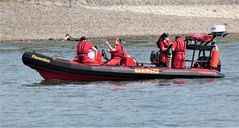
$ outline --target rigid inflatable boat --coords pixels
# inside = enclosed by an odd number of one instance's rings
[[[159,52],[152,52],[150,57],[151,63],[147,64],[143,63],[138,63],[132,64],[132,60],[123,64],[112,66],[114,65],[94,64],[84,64],[73,61],[52,57],[47,56],[34,52],[25,52],[22,57],[22,60],[24,64],[38,71],[43,78],[49,80],[54,79],[59,80],[82,81],[93,81],[116,80],[128,80],[151,79],[158,79],[165,78],[163,79],[180,78],[221,78],[225,76],[221,72],[221,67],[219,57],[218,49],[214,40],[214,38],[223,36],[227,35],[224,30],[222,33],[221,31],[208,34],[194,34],[186,36],[187,51],[191,50],[193,54],[191,59],[186,59],[186,62],[189,63],[188,66],[183,69],[179,69],[167,68],[161,66],[160,61]]]
[[[225,76],[216,70],[204,69],[197,68],[175,69],[159,67],[143,66],[137,66],[131,67],[125,66],[91,65],[81,64],[77,62],[71,61],[45,56],[44,55],[32,52],[25,52],[22,58],[24,64],[36,70],[40,73],[43,78],[48,79],[70,80],[77,81],[91,81],[114,80],[131,80],[144,79],[167,78],[219,78]]]

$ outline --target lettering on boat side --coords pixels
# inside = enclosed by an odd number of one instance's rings
[[[141,68],[136,68],[135,71],[135,73],[140,73],[153,74],[159,74],[160,72],[160,70],[158,69],[149,69],[151,68],[147,69]]]
[[[50,60],[46,58],[39,57],[35,55],[32,55],[31,59],[32,58],[36,60],[42,61],[43,62],[50,63]]]

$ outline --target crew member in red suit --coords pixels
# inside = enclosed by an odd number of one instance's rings
[[[81,63],[94,63],[94,56],[96,56],[97,52],[97,50],[91,43],[87,41],[87,38],[83,36],[83,37],[80,38],[80,42],[78,44],[76,48],[76,54],[77,54],[75,58],[75,60]],[[92,54],[93,52],[93,57],[90,56],[92,56],[91,52]]]
[[[169,34],[166,32],[164,32],[160,37],[158,41],[156,43],[158,47],[160,50],[161,60],[163,64],[165,67],[169,67],[169,63],[168,56],[171,43],[170,44]]]
[[[123,54],[123,45],[121,41],[122,40],[118,38],[117,37],[115,41],[115,45],[116,46],[112,47],[111,46],[106,40],[106,44],[108,45],[110,53],[111,53],[111,59],[105,62],[105,64],[110,65],[119,65],[121,61]]]
[[[175,41],[173,42],[172,49],[174,58],[173,61],[173,68],[180,69],[184,69],[185,67],[184,68],[185,62],[186,46],[186,44],[183,38],[179,36],[177,36]]]

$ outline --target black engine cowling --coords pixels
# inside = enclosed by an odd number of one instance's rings
[[[159,50],[158,52],[152,51],[150,55],[150,60],[152,64],[154,64],[159,67],[165,67],[166,65],[162,62]]]

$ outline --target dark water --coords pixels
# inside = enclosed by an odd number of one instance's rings
[[[76,42],[68,42],[52,41],[49,43],[45,42],[25,43],[1,43],[1,47],[0,51],[1,55],[0,62],[1,72],[0,83],[0,102],[1,106],[0,113],[0,127],[13,128],[19,127],[23,128],[42,127],[58,127],[62,128],[71,127],[82,127],[86,126],[97,127],[99,126],[104,127],[110,126],[115,127],[140,127],[156,127],[163,126],[174,127],[178,126],[183,127],[235,127],[239,126],[239,50],[239,41],[222,43],[218,44],[221,51],[222,71],[227,77],[220,79],[176,79],[166,80],[162,79],[142,81],[120,82],[104,81],[106,82],[72,82],[50,81],[43,81],[43,78],[35,71],[23,65],[21,59],[22,54],[26,51],[35,51],[52,56],[68,59],[72,59]],[[127,44],[128,53],[134,56],[139,62],[148,62],[150,51],[156,49],[153,42],[149,41],[135,41],[131,40]],[[104,44],[100,44],[99,41],[94,41],[100,49],[107,46]],[[138,42],[134,44],[130,42]]]

